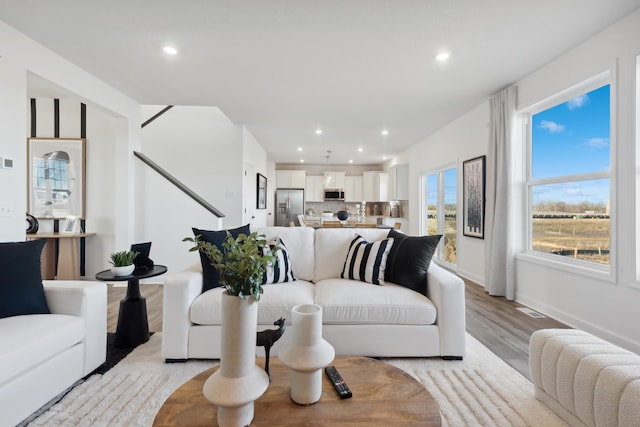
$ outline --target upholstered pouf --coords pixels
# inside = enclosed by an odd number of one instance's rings
[[[532,380],[535,386],[536,397],[554,411],[572,426],[640,426],[640,356],[616,346],[582,331],[570,329],[546,329],[537,331],[531,336],[529,348],[529,363]]]

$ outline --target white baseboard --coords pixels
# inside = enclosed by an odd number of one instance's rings
[[[457,269],[456,274],[464,278],[472,281],[484,287],[485,287],[484,280],[484,278],[473,274],[461,269]]]
[[[586,320],[578,318],[563,311],[557,309],[539,301],[516,293],[516,297],[515,301],[522,304],[576,329],[580,329],[590,333],[611,343],[626,349],[640,355],[640,343],[635,342],[604,329]]]

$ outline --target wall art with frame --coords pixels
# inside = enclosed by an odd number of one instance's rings
[[[486,155],[463,161],[463,234],[466,236],[484,239],[485,194],[485,171]]]
[[[28,212],[36,218],[65,219],[70,216],[81,219],[85,219],[85,138],[27,138]]]
[[[267,187],[267,178],[261,174],[257,172],[257,209],[266,209]]]

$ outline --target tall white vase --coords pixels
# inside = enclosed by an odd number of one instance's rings
[[[231,296],[224,292],[222,298],[222,323],[220,368],[208,378],[203,387],[203,394],[211,402],[218,405],[218,423],[220,427],[237,427],[250,425],[254,417],[254,401],[265,392],[269,384],[269,378],[265,371],[255,364],[256,344],[257,315],[258,303],[252,298],[242,299],[236,296]]]
[[[333,347],[328,342],[322,338],[322,307],[315,304],[304,304],[293,307],[292,312],[292,332],[291,339],[279,351],[279,358],[282,363],[292,369],[290,377],[290,391],[291,399],[296,403],[306,405],[312,404],[320,400],[322,393],[322,368],[326,367],[333,361],[335,354]]]

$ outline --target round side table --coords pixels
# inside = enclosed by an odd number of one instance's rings
[[[114,276],[110,270],[105,270],[96,274],[96,279],[103,281],[127,281],[128,283],[126,295],[120,302],[117,327],[114,342],[114,346],[118,348],[128,348],[137,346],[149,340],[149,331],[146,304],[146,299],[140,295],[139,280],[156,276],[163,274],[167,272],[167,267],[162,265],[155,265],[153,268],[136,270],[130,275],[124,276]]]

